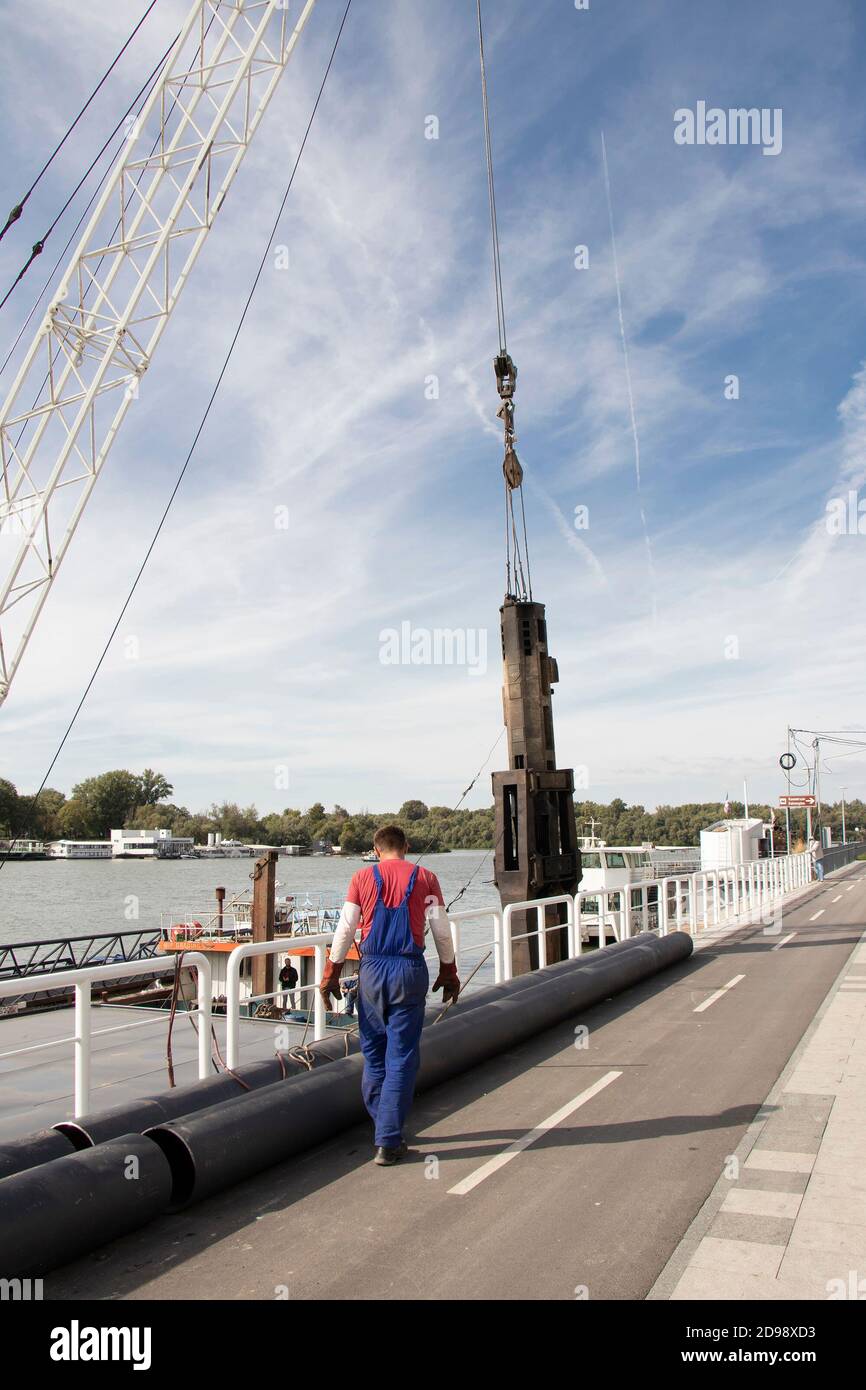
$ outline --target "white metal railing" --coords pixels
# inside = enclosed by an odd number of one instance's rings
[[[226,975],[226,1015],[227,1021],[226,1062],[228,1069],[234,1069],[239,1064],[240,1046],[240,974],[243,961],[248,957],[268,955],[287,951],[287,938],[281,938],[273,941],[249,942],[240,945],[230,954]],[[333,941],[333,932],[304,935],[303,940],[305,947],[313,946],[315,965],[315,983],[304,986],[296,985],[292,992],[297,995],[313,990],[313,1041],[319,1041],[326,1036],[326,1009],[318,987],[326,964],[326,947]],[[271,994],[261,996],[249,995],[244,1002],[249,1003],[258,998],[270,998]],[[272,992],[273,994],[286,992],[281,988]]]
[[[90,1099],[92,1022],[91,991],[93,983],[148,973],[172,973],[180,960],[183,969],[195,969],[197,976],[197,1008],[188,1012],[198,1014],[200,1022],[198,1033],[198,1071],[200,1080],[210,1076],[212,977],[211,965],[205,955],[192,952],[157,963],[149,959],[14,978],[0,983],[0,998],[32,994],[73,985],[75,1002],[74,1035],[39,1045],[40,1049],[74,1043],[74,1116],[78,1118],[88,1112]],[[137,1021],[101,1031],[119,1032],[143,1026]]]
[[[648,929],[664,935],[673,930],[687,930],[693,935],[773,910],[780,899],[812,881],[812,857],[806,852],[714,871],[674,875],[658,880],[642,880],[613,888],[592,890],[507,905],[503,911],[486,908],[452,914],[449,918],[459,970],[466,955],[493,948],[495,983],[513,978],[513,943],[531,938],[537,938],[539,967],[547,963],[547,933],[566,929],[568,958],[578,957],[595,935],[599,948],[604,948],[610,935],[616,943]],[[493,917],[495,931],[491,940],[465,942],[463,928],[467,923]],[[514,936],[510,925],[514,912],[534,910],[536,914],[536,927]],[[566,922],[546,923],[546,909],[558,904],[566,905]]]
[[[485,950],[492,951],[494,959],[493,969],[495,982],[499,983],[503,977],[503,912],[501,908],[488,908],[465,910],[449,915],[449,923],[455,950],[455,959],[459,962],[470,952],[481,954]],[[463,927],[473,921],[492,919],[493,923],[493,935],[491,939],[478,942],[464,943]]]
[[[502,920],[503,958],[503,979],[508,980],[512,978],[513,968],[513,946],[515,941],[527,940],[534,936],[537,938],[539,968],[547,966],[547,935],[549,931],[567,929],[569,957],[573,954],[575,900],[571,895],[565,894],[537,900],[531,900],[506,905]],[[512,918],[515,912],[535,909],[537,928],[514,936],[512,932]],[[546,923],[547,908],[565,904],[566,910],[566,922]]]
[[[536,938],[539,967],[548,963],[547,936],[550,931],[565,931],[568,958],[579,957],[594,931],[600,950],[606,946],[609,932],[617,942],[628,939],[638,931],[687,930],[694,934],[775,909],[780,899],[812,881],[812,856],[804,853],[751,863],[731,869],[676,876],[510,904],[503,909],[483,908],[458,912],[448,917],[459,970],[466,955],[492,950],[495,983],[512,979],[514,943]],[[93,983],[149,973],[171,973],[178,965],[197,971],[198,1071],[202,1080],[211,1074],[212,969],[206,954],[192,951],[157,963],[152,958],[13,978],[0,982],[0,999],[72,986],[75,994],[75,1034],[22,1050],[29,1051],[74,1043],[74,1114],[79,1117],[89,1109],[91,1074],[91,992]],[[230,953],[226,984],[226,1065],[233,1070],[239,1063],[240,1045],[241,967],[247,957],[274,954],[287,950],[287,937],[267,942],[242,942]],[[333,936],[332,932],[305,934],[301,939],[314,953],[314,983],[294,986],[293,994],[313,993],[313,1038],[320,1041],[326,1034],[326,1009],[318,989]],[[493,937],[488,941],[465,940],[464,929],[471,921],[493,921]],[[536,926],[514,935],[512,928],[514,913],[535,911]],[[565,907],[565,921],[547,922],[547,908]],[[96,1032],[118,1032],[146,1025],[136,1022]],[[281,987],[262,998],[285,992]],[[247,996],[245,1004],[260,996]]]

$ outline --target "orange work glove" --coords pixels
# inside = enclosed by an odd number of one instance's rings
[[[344,962],[336,962],[329,960],[326,965],[319,987],[319,991],[327,1009],[332,1010],[332,999],[339,1000],[341,996],[339,981]]]

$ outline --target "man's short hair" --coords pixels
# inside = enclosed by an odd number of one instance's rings
[[[408,842],[405,834],[401,827],[396,825],[385,825],[376,831],[373,842],[375,848],[379,851],[405,853],[408,847]]]

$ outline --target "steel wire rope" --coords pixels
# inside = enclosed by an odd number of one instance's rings
[[[0,231],[0,241],[9,229],[20,218],[27,202],[44,175],[77,126],[79,122],[101,89],[155,6],[156,0],[152,1],[129,35],[100,79],[93,91],[45,162],[25,194],[9,213],[5,224]]]

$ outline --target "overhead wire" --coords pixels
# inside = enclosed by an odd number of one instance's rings
[[[3,308],[36,259],[40,256],[50,235],[60,221],[93,170],[144,93],[148,92],[165,63],[180,35],[176,35],[105,141],[45,232],[33,245],[30,255],[0,301],[0,309]],[[48,278],[50,282],[58,265],[95,198],[94,194]],[[21,334],[35,311],[35,304],[21,331]],[[37,305],[47,287],[47,283],[36,300]],[[97,193],[107,177],[107,170],[97,189]],[[20,339],[20,333],[12,351]]]
[[[49,273],[0,368],[0,376],[4,372],[9,363],[46,292],[53,282],[54,276],[110,174],[114,160],[122,147],[121,141],[71,232]],[[142,97],[147,100],[154,85],[176,40],[175,38],[152,70],[147,80],[133,99],[59,213],[41,240],[43,250],[45,241],[84,184],[106,150]],[[31,254],[30,262],[22,270],[0,304],[4,305],[34,258]]]
[[[462,793],[454,807],[450,808],[452,815],[456,812],[475,785],[493,755],[505,732],[504,727],[500,732],[481,766]],[[435,840],[432,836],[414,861],[416,867],[420,866],[423,858]]]
[[[157,0],[152,0],[146,10],[134,27],[84,104],[67,129],[65,133],[53,150],[24,195],[9,213],[5,224],[0,231],[0,241],[12,225],[19,220],[27,202],[44,175],[77,126],[83,116],[130,45],[155,6]]]

